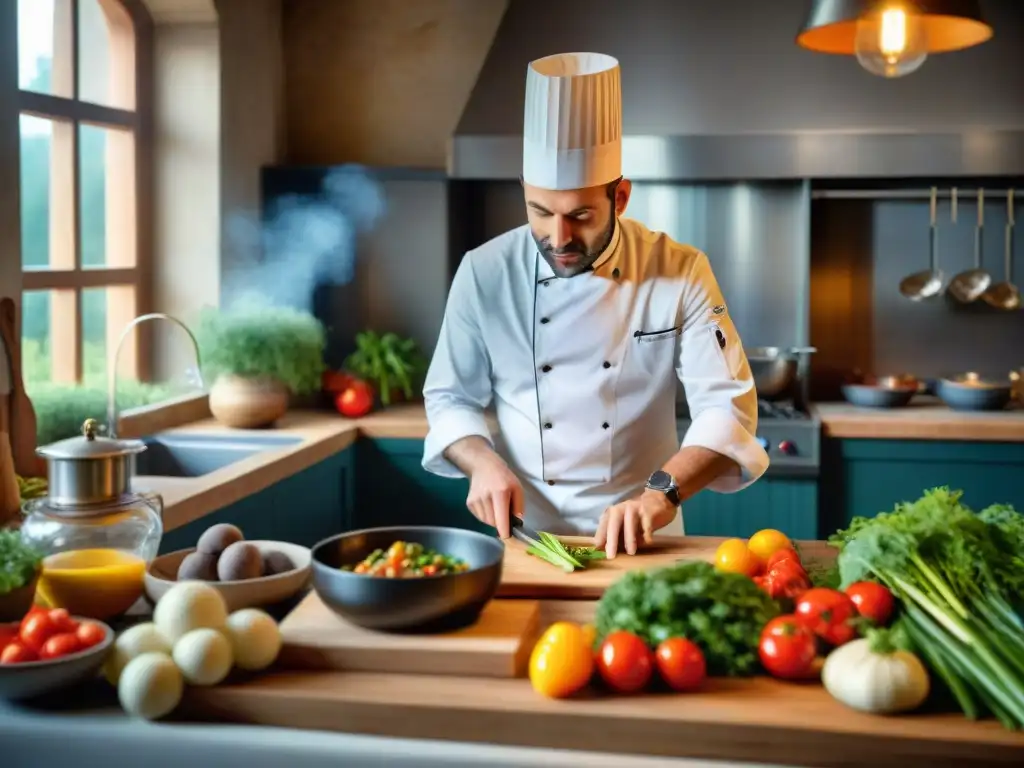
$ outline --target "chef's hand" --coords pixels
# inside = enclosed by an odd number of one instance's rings
[[[475,517],[482,522],[496,528],[499,536],[503,539],[510,537],[510,513],[522,519],[524,500],[522,486],[516,477],[500,457],[495,457],[479,464],[471,475],[467,506]]]
[[[653,532],[671,523],[678,512],[678,508],[672,504],[663,493],[652,491],[644,491],[639,497],[621,503],[608,508],[602,515],[594,541],[594,547],[604,548],[609,559],[614,558],[619,548],[620,538],[628,555],[636,555],[638,540],[641,536],[644,544],[652,544]]]

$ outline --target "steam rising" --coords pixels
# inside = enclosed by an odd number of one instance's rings
[[[228,310],[241,305],[251,306],[255,303],[288,307],[312,312],[314,289],[323,284],[343,285],[354,280],[359,235],[372,230],[385,212],[386,203],[382,187],[361,167],[350,165],[331,170],[323,180],[319,194],[313,195],[292,194],[278,198],[267,211],[263,223],[241,216],[232,217],[227,224],[227,235],[240,252],[257,255],[226,277],[222,295],[222,307]]]

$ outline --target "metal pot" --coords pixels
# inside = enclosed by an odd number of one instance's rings
[[[135,472],[135,456],[147,448],[143,442],[136,440],[122,440],[98,437],[98,421],[87,418],[82,427],[82,437],[69,438],[37,449],[38,454],[48,460],[48,502],[51,506],[72,508],[87,505],[109,503],[131,493],[131,482]]]
[[[806,371],[799,370],[805,365],[808,355],[817,351],[815,347],[796,347],[790,348],[768,347],[744,348],[750,366],[759,398],[771,399],[789,392],[799,372],[806,375]]]

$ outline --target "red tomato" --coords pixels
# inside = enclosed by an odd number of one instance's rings
[[[777,561],[765,575],[764,586],[769,595],[774,599],[796,599],[812,587],[809,577],[800,565],[791,560]]]
[[[52,635],[44,644],[39,653],[40,659],[55,659],[83,650],[74,631]]]
[[[106,630],[101,626],[94,622],[84,621],[78,627],[76,631],[76,636],[82,648],[88,648],[98,644],[104,640],[106,636]]]
[[[706,662],[700,647],[691,641],[681,637],[672,637],[660,643],[655,654],[656,665],[660,675],[673,690],[680,691],[692,690],[700,687],[706,676]]]
[[[57,608],[49,611],[49,617],[55,632],[63,633],[66,632],[74,632],[78,629],[79,622],[72,618],[67,610],[63,608]]]
[[[859,614],[880,626],[886,625],[891,617],[895,607],[895,601],[892,593],[884,586],[876,582],[862,581],[851,584],[846,588],[845,592],[853,602]]]
[[[335,403],[337,410],[343,415],[349,418],[358,418],[367,414],[372,410],[374,403],[373,389],[363,382],[353,382],[336,396]]]
[[[762,664],[769,673],[776,677],[787,679],[797,679],[807,676],[815,661],[817,649],[814,635],[792,615],[784,615],[771,620],[762,631],[759,644],[759,656]]]
[[[607,635],[599,648],[596,659],[598,672],[606,684],[614,690],[625,693],[631,693],[643,689],[652,677],[654,664],[653,655],[643,640],[631,632],[620,630]]]
[[[17,639],[19,631],[19,624],[0,624],[0,651],[10,642]]]
[[[856,637],[856,629],[848,621],[856,617],[857,609],[850,597],[836,590],[825,588],[813,588],[803,593],[797,602],[795,609],[795,616],[806,628],[831,645],[838,646],[850,641]]]
[[[766,571],[770,571],[775,565],[785,561],[790,561],[802,567],[801,562],[797,553],[792,547],[786,547],[775,552],[768,558],[765,564]]]
[[[0,664],[13,664],[34,661],[38,658],[36,652],[26,646],[19,641],[15,640],[8,643],[0,652]]]
[[[341,371],[333,371],[329,370],[324,372],[322,376],[322,390],[331,394],[336,394],[341,392],[349,386],[353,379],[352,376]]]
[[[49,638],[54,634],[56,629],[48,611],[30,612],[22,621],[19,632],[20,641],[34,651],[38,652]]]

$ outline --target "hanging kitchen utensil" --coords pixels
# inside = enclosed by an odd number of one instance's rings
[[[974,247],[974,268],[957,274],[951,281],[948,289],[955,299],[963,304],[971,303],[979,299],[992,284],[992,276],[982,268],[982,255],[984,208],[984,189],[979,189],[977,195],[977,222],[975,230]],[[952,193],[952,216],[954,224],[956,219],[956,189]]]
[[[1015,310],[1021,308],[1021,298],[1019,289],[1012,281],[1014,205],[1014,190],[1010,189],[1007,193],[1007,221],[1005,229],[1004,252],[1004,262],[1005,277],[1004,281],[991,286],[983,295],[984,300],[991,306],[1005,310]]]
[[[899,286],[900,293],[905,297],[915,301],[931,298],[939,294],[944,284],[944,275],[938,267],[937,258],[938,245],[937,240],[937,187],[931,188],[929,246],[930,256],[930,269],[913,274],[903,279]]]
[[[9,417],[11,382],[9,355],[5,342],[0,339],[0,527],[17,517],[20,507],[20,492],[15,470],[9,435]]]
[[[11,392],[9,399],[9,433],[16,471],[23,477],[46,477],[46,465],[44,460],[36,454],[37,430],[35,411],[24,387],[21,363],[21,348],[16,319],[16,307],[13,299],[6,297],[0,300],[0,333],[6,346],[10,363]]]

